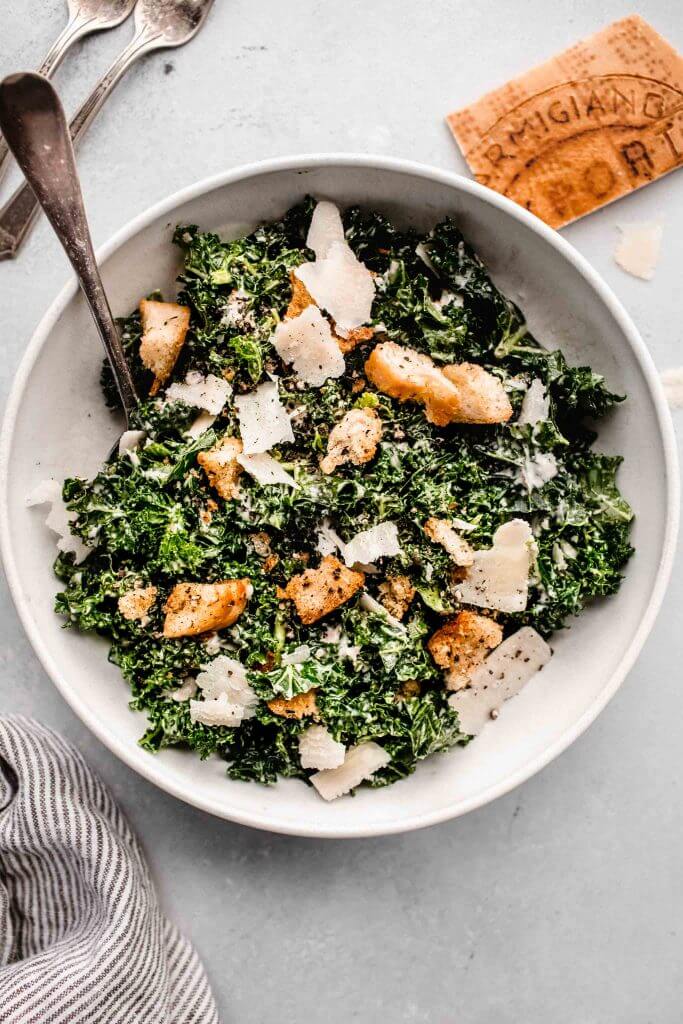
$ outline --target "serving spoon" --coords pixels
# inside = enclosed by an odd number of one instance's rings
[[[0,84],[0,128],[11,151],[59,239],[73,268],[94,319],[114,376],[128,427],[131,415],[138,403],[138,397],[105,292],[95,258],[68,126],[62,105],[54,88],[46,78],[38,73],[27,72],[9,75]]]

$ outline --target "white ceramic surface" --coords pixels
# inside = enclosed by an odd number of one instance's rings
[[[41,511],[24,507],[26,495],[44,477],[92,473],[119,429],[103,406],[98,385],[101,354],[84,302],[71,286],[60,295],[36,331],[17,376],[2,429],[0,535],[6,572],[24,626],[46,670],[79,716],[114,753],[151,781],[184,800],[217,815],[264,829],[303,835],[342,837],[381,834],[418,828],[462,814],[495,798],[531,776],[571,743],[599,713],[627,674],[655,619],[671,569],[678,518],[678,478],[670,420],[650,357],[626,313],[595,272],[557,233],[506,200],[460,177],[394,159],[332,155],[279,160],[235,170],[179,193],[132,222],[99,252],[105,281],[115,313],[124,314],[155,287],[171,295],[179,258],[169,239],[178,221],[234,236],[261,220],[275,218],[306,192],[381,209],[401,223],[427,228],[446,213],[454,215],[504,290],[523,306],[535,334],[548,346],[561,346],[572,361],[586,361],[605,374],[612,388],[630,397],[601,427],[600,447],[627,455],[619,483],[638,514],[632,538],[637,549],[619,595],[595,606],[554,642],[555,659],[468,749],[430,759],[410,778],[381,791],[360,790],[355,798],[326,804],[301,783],[289,779],[269,788],[228,781],[221,761],[202,762],[185,751],[165,751],[153,757],[136,746],[145,719],[128,711],[126,686],[106,658],[106,642],[63,630],[51,607],[58,585],[51,571],[55,542],[44,526]]]

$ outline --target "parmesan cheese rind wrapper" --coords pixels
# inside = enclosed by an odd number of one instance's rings
[[[661,177],[683,164],[683,57],[642,18],[634,14],[612,24],[446,118],[467,163],[478,181],[514,200],[555,228],[562,226]]]

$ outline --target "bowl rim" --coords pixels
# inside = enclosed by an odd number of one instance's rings
[[[421,177],[472,195],[528,226],[573,265],[606,305],[635,355],[653,401],[664,455],[667,498],[662,554],[644,614],[616,668],[597,697],[572,726],[542,752],[502,780],[456,806],[425,812],[397,822],[346,825],[306,824],[296,825],[265,812],[218,809],[211,800],[167,777],[163,764],[138,747],[132,748],[104,723],[96,718],[71,689],[32,620],[28,601],[23,597],[10,536],[8,513],[9,465],[17,416],[35,361],[60,317],[79,289],[74,279],[64,286],[41,319],[30,340],[11,385],[0,434],[0,552],[13,602],[33,649],[51,680],[75,713],[97,738],[130,768],[166,792],[214,816],[267,831],[313,838],[356,838],[401,833],[427,827],[468,813],[511,791],[550,763],[583,733],[612,698],[634,664],[659,612],[672,570],[679,520],[679,471],[674,428],[658,372],[640,334],[624,306],[589,262],[559,233],[508,198],[454,172],[395,157],[330,152],[279,157],[245,164],[200,180],[155,203],[118,230],[95,254],[100,263],[152,222],[174,210],[177,206],[227,185],[276,172],[334,166],[383,170]]]

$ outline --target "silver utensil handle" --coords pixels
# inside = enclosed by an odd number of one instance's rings
[[[72,144],[63,109],[55,90],[46,78],[34,73],[11,75],[0,83],[0,124],[12,152],[59,239],[71,263],[94,318],[114,375],[127,419],[137,405],[136,391],[125,357],[118,332],[111,313],[96,262],[84,207]]]
[[[38,72],[48,78],[54,73],[73,44],[91,31],[91,24],[94,18],[85,18],[79,14],[75,14],[68,22],[52,45],[40,66]],[[1,181],[9,166],[9,151],[4,139],[0,135],[0,179]]]
[[[156,39],[144,30],[137,33],[115,60],[74,116],[69,126],[72,142],[76,143],[84,133],[118,82],[133,63],[154,46]],[[39,205],[29,185],[26,183],[19,187],[0,211],[0,259],[13,258],[19,250],[39,210]]]

